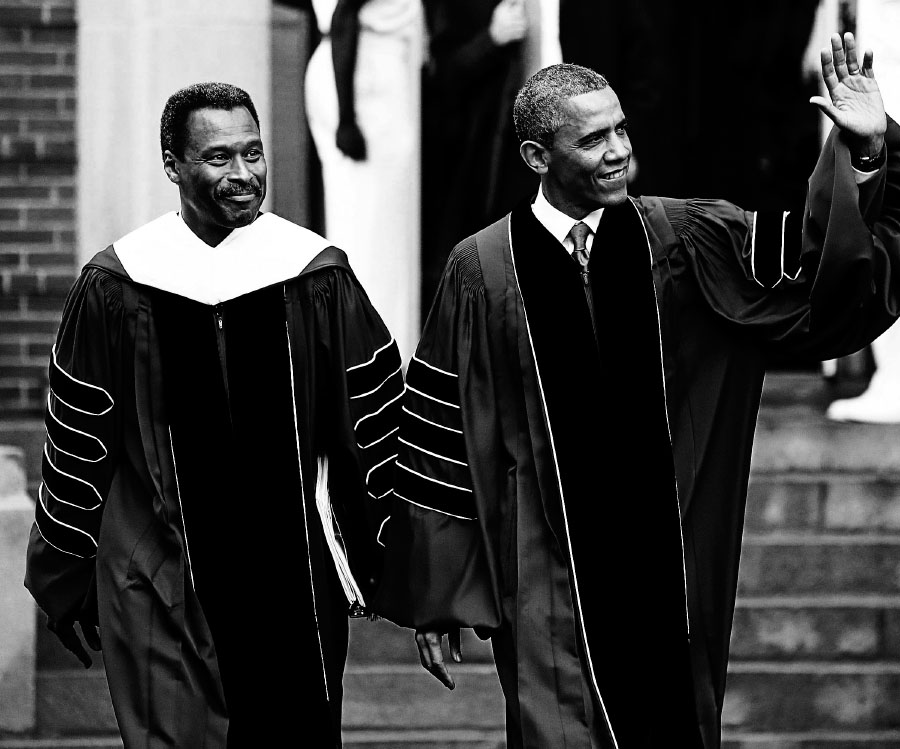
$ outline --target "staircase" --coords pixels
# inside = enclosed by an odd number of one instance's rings
[[[502,695],[492,660],[489,643],[480,641],[469,631],[463,632],[462,647],[463,663],[449,665],[457,687],[451,692],[421,667],[412,632],[382,620],[375,622],[356,620],[351,623],[351,650],[345,675],[344,726],[345,747],[349,749],[502,749],[505,745],[503,738],[504,710]]]
[[[831,399],[856,394],[835,392],[817,375],[778,375],[768,377],[759,419],[747,511],[725,707],[723,713],[724,733],[729,749],[783,748],[798,749],[883,749],[900,747],[900,427],[830,423],[821,416]]]
[[[492,664],[489,644],[480,641],[469,632],[464,633],[462,648],[464,662],[451,666],[457,686],[452,693],[421,668],[412,634],[386,621],[352,620],[351,625],[351,647],[344,679],[344,745],[346,749],[501,749],[503,745],[503,703],[497,678]],[[0,739],[0,749],[121,749],[101,661],[85,671],[42,626],[38,634],[37,719],[38,730],[36,737]],[[298,725],[297,747],[304,747],[302,729]]]
[[[842,395],[815,374],[773,374],[767,380],[757,434],[745,533],[726,702],[723,714],[725,749],[897,749],[900,745],[900,426],[833,424],[821,417],[829,400]],[[347,749],[501,749],[503,745],[503,703],[488,644],[464,632],[462,664],[451,665],[458,687],[451,693],[420,667],[412,633],[384,621],[353,620],[344,696],[344,736]],[[32,737],[0,737],[0,749],[108,749],[120,747],[102,669],[83,670],[40,625],[38,638],[37,731]]]

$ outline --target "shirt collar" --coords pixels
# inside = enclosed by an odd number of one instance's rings
[[[537,219],[551,234],[558,241],[562,244],[572,227],[578,221],[560,211],[549,203],[544,195],[542,187],[538,191],[536,198],[531,207],[534,215]],[[600,207],[581,219],[591,230],[595,234],[604,209]]]

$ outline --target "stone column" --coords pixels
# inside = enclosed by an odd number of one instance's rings
[[[268,181],[269,193],[274,196],[271,209],[278,215],[324,235],[323,218],[314,211],[314,182],[311,167],[312,141],[307,125],[303,85],[307,62],[311,53],[313,17],[311,13],[281,4],[274,4],[272,11],[272,90],[279,92],[272,100],[272,141],[266,143],[267,160],[270,167],[274,164],[278,167]]]
[[[179,209],[178,190],[164,176],[159,143],[159,120],[166,99],[177,89],[195,82],[216,80],[240,86],[250,94],[259,114],[264,145],[271,145],[271,0],[228,2],[206,0],[78,0],[78,183],[78,261],[80,266],[95,253],[133,229],[166,212]],[[262,209],[268,210],[272,200],[268,197]]]
[[[34,512],[34,505],[27,495],[24,462],[24,451],[16,447],[0,445],[0,732],[27,732],[35,727],[35,636],[36,618],[33,600],[23,585],[26,547]]]

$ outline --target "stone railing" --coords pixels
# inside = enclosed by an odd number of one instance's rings
[[[35,725],[35,632],[36,620],[34,603],[23,584],[26,548],[31,524],[34,516],[34,506],[26,491],[26,477],[24,467],[24,451],[20,448],[0,444],[0,734],[32,731]]]

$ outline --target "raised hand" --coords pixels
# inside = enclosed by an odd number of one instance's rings
[[[866,49],[860,66],[853,33],[847,32],[842,40],[839,34],[832,34],[830,46],[821,50],[822,76],[830,97],[816,96],[810,98],[810,102],[816,105],[840,128],[846,133],[859,155],[875,156],[882,150],[887,124],[883,100],[873,72],[873,52]]]
[[[496,46],[504,46],[512,42],[519,41],[526,37],[528,29],[528,24],[523,0],[502,0],[494,9],[489,27],[489,33]]]

